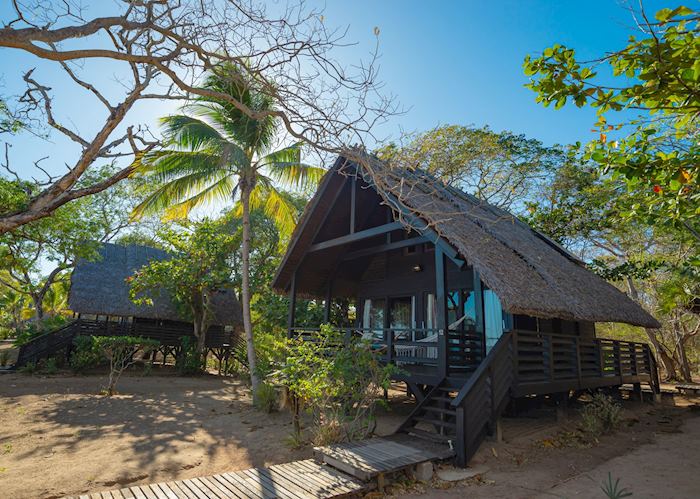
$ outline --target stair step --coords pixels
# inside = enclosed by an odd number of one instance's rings
[[[454,399],[450,397],[443,397],[435,396],[430,398],[429,402],[435,401],[440,402],[451,403]]]
[[[426,423],[447,428],[456,429],[456,423],[452,422],[445,421],[429,417],[416,416],[412,418],[415,421]]]
[[[456,411],[452,409],[446,409],[438,407],[430,406],[424,406],[423,409],[430,412],[434,412],[451,415],[453,416],[456,415]]]
[[[407,430],[408,433],[417,437],[436,442],[442,443],[446,443],[454,439],[449,436],[441,435],[418,429],[414,428],[411,428]]]

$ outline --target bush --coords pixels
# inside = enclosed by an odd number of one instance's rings
[[[111,337],[95,337],[94,342],[95,346],[101,354],[109,360],[110,364],[110,370],[108,384],[104,391],[109,396],[114,395],[117,382],[124,371],[135,362],[134,356],[140,349],[146,356],[160,345],[159,341],[139,337],[123,336],[115,336]]]
[[[37,366],[35,362],[27,362],[26,364],[18,369],[18,372],[29,375],[34,374],[37,370]]]
[[[88,369],[97,367],[103,359],[103,357],[100,352],[95,343],[95,338],[92,336],[77,336],[73,341],[74,348],[71,354],[70,361],[71,368],[76,372],[83,372]]]
[[[601,393],[597,393],[593,396],[593,400],[584,407],[581,412],[583,430],[590,436],[596,438],[604,434],[610,433],[619,425],[621,418],[621,406],[610,396]]]
[[[201,374],[204,370],[206,366],[206,358],[198,351],[196,339],[189,336],[181,336],[181,351],[176,360],[176,368],[181,375],[190,375]]]
[[[0,366],[5,367],[6,367],[9,362],[10,352],[7,350],[4,350],[0,351]]]
[[[40,321],[33,321],[28,323],[23,327],[18,329],[14,344],[17,346],[21,346],[27,343],[36,337],[58,328],[68,323],[71,319],[58,315],[52,317],[48,317]]]
[[[50,375],[56,374],[58,372],[58,368],[57,359],[53,357],[49,357],[51,358],[46,359],[41,363],[40,370],[41,374]]]
[[[262,411],[269,414],[277,410],[278,402],[277,390],[273,385],[265,383],[261,383],[258,389],[255,399],[255,406]]]
[[[301,433],[299,413],[302,407],[309,411],[313,418],[313,439],[326,443],[365,438],[374,431],[375,424],[374,414],[377,404],[385,403],[381,397],[383,389],[388,388],[392,374],[397,370],[393,365],[383,366],[369,342],[357,339],[344,343],[343,335],[325,324],[313,342],[296,339],[289,340],[285,363],[275,376],[290,389],[294,429],[298,441]]]

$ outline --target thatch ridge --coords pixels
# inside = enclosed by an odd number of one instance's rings
[[[120,245],[105,242],[99,250],[100,257],[96,261],[80,260],[72,272],[69,299],[69,308],[77,313],[126,317],[133,317],[182,321],[186,319],[179,314],[175,306],[165,292],[155,297],[153,306],[134,304],[129,297],[129,286],[125,279],[131,276],[139,269],[153,260],[163,260],[170,257],[168,253],[159,249],[138,245]],[[218,292],[213,298],[214,324],[238,326],[242,323],[240,304],[232,290]]]
[[[396,208],[407,207],[433,229],[479,272],[484,283],[498,294],[505,309],[510,312],[538,317],[597,322],[622,322],[645,327],[657,328],[661,325],[637,303],[615,287],[586,268],[584,263],[559,245],[512,214],[453,187],[448,186],[420,169],[403,170],[385,175],[389,167],[375,157],[367,156],[358,165],[366,180],[372,180],[362,163],[368,161],[375,175],[381,176],[384,190],[382,197]],[[273,283],[273,287],[281,293],[288,288],[292,255],[297,259],[310,242],[301,237],[308,229],[307,224],[332,175],[338,175],[346,160],[341,157],[329,171],[324,181],[304,213]]]

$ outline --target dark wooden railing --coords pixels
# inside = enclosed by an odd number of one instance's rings
[[[183,336],[194,337],[192,326],[186,323],[167,322],[164,326],[154,322],[124,321],[104,321],[78,318],[57,329],[49,331],[32,339],[20,347],[15,367],[20,367],[30,362],[35,362],[42,358],[50,356],[62,349],[66,349],[69,354],[75,336],[139,336],[158,340],[162,347],[180,348]],[[236,336],[232,333],[226,333],[222,326],[211,326],[207,334],[206,345],[209,349],[229,349],[237,345]]]
[[[496,421],[510,399],[510,391],[514,380],[513,359],[514,355],[513,340],[513,335],[509,333],[504,333],[460,390],[457,396],[451,401],[451,407],[455,409],[456,435],[454,447],[457,466],[466,466],[468,461],[478,449],[485,435],[489,429],[494,430]]]
[[[436,366],[439,358],[438,352],[439,348],[437,336],[438,329],[402,328],[381,328],[334,327],[334,331],[339,331],[346,339],[355,338],[363,338],[370,342],[375,349],[381,354],[382,360],[394,363]],[[296,327],[291,330],[294,337],[300,337],[308,341],[317,341],[321,329],[316,327]]]
[[[512,331],[516,351],[515,368],[517,390],[518,394],[534,393],[550,393],[572,389],[582,389],[615,384],[646,382],[658,386],[656,363],[649,345],[643,343],[605,339],[588,339],[577,336],[526,331]]]
[[[25,365],[29,362],[35,362],[39,359],[48,354],[64,348],[70,348],[75,337],[80,332],[80,320],[76,320],[68,323],[59,328],[35,337],[25,344],[20,347],[15,367],[21,367]]]

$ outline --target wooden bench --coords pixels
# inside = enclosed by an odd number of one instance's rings
[[[676,391],[677,389],[680,394],[686,394],[687,396],[691,391],[693,395],[697,396],[700,391],[700,385],[694,384],[679,384],[681,385],[676,385]]]

